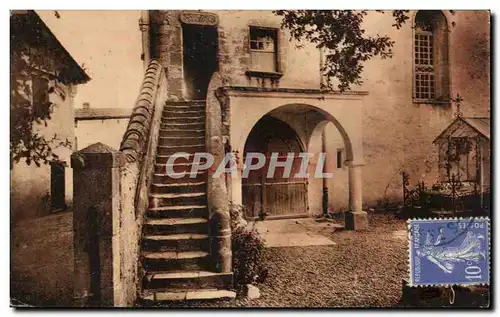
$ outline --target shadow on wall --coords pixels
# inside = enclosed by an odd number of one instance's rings
[[[51,177],[50,165],[43,165],[40,167],[26,165],[23,161],[14,165],[11,174],[10,203],[11,221],[15,223],[20,220],[48,215],[51,213],[51,204],[50,193]]]

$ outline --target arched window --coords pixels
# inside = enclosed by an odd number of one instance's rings
[[[423,10],[425,11],[418,11],[415,17],[414,34],[414,74],[413,97],[416,102],[448,102],[450,97],[450,91],[448,52],[448,31],[446,19],[442,11]]]

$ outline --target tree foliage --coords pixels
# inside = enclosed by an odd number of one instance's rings
[[[42,36],[38,31],[33,29],[29,32],[24,32],[26,20],[23,15],[11,14],[10,53],[10,159],[11,167],[24,158],[29,166],[32,162],[37,165],[46,164],[59,157],[52,152],[54,148],[60,146],[70,147],[71,143],[67,140],[59,140],[57,135],[48,138],[41,133],[41,127],[47,126],[55,105],[48,98],[38,101],[34,104],[34,94],[33,79],[39,74],[53,67],[46,51],[37,46]],[[55,90],[48,84],[46,92],[47,96]]]
[[[338,82],[338,90],[343,91],[348,90],[352,84],[358,85],[362,83],[361,77],[363,69],[363,63],[376,56],[380,56],[382,59],[392,57],[392,48],[395,42],[387,36],[376,35],[368,36],[363,26],[364,17],[368,14],[367,11],[337,10],[275,10],[275,14],[282,17],[282,27],[289,29],[292,38],[300,42],[305,40],[315,44],[317,48],[325,50],[326,54],[323,65],[321,70],[327,80],[322,89],[333,89],[332,79],[336,78]],[[399,29],[409,19],[408,10],[393,10],[392,15],[394,20],[393,27]],[[382,15],[385,11],[378,11]]]

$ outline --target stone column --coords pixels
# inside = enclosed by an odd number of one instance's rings
[[[322,136],[322,152],[325,153],[325,158],[322,172],[325,174],[327,173],[331,173],[332,171],[331,161],[327,152],[326,127],[323,129]],[[323,177],[323,185],[322,208],[322,212],[323,216],[327,216],[328,214],[329,192],[328,185],[329,179],[325,177],[324,179]]]
[[[74,173],[74,211],[73,218],[74,240],[74,297],[76,306],[120,306],[119,299],[121,290],[118,285],[120,277],[119,227],[120,219],[120,168],[126,163],[123,154],[101,143],[96,143],[78,152],[73,153],[71,160]]]
[[[367,213],[362,210],[362,165],[355,164],[351,163],[349,166],[349,210],[345,216],[345,228],[348,230],[362,230],[367,228],[368,224]]]
[[[235,177],[231,177],[231,175],[227,175],[230,180],[231,184],[231,196],[230,198],[232,203],[238,205],[242,205],[242,175],[242,169],[238,167]]]

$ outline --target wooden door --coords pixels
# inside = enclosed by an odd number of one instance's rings
[[[294,158],[291,171],[290,178],[283,175],[284,167],[277,167],[273,176],[268,178],[267,173],[271,156],[267,156],[265,165],[262,169],[254,171],[250,171],[248,179],[243,184],[243,203],[246,208],[246,217],[250,219],[268,219],[285,218],[302,217],[308,215],[307,194],[307,179],[294,177],[299,170],[302,162],[299,156]],[[278,161],[282,161],[286,160],[286,155],[278,156]]]
[[[51,164],[51,209],[54,211],[62,210],[66,209],[65,196],[65,167],[63,163],[53,161]]]
[[[253,152],[265,154],[266,163],[260,170],[252,170],[242,182],[243,202],[246,217],[250,219],[260,218],[265,219],[308,216],[307,197],[307,179],[294,177],[301,167],[302,160],[299,154],[303,148],[295,131],[286,123],[276,118],[266,115],[255,125],[250,134],[245,145],[244,161],[246,161],[246,154]],[[294,157],[291,172],[289,177],[283,174],[285,167],[277,167],[272,177],[266,177],[272,153],[277,153],[278,161],[282,162],[286,160],[288,154],[293,153]]]

